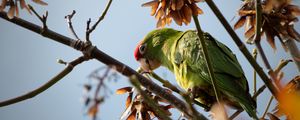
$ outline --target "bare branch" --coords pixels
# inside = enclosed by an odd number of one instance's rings
[[[265,110],[262,117],[260,118],[265,118],[265,116],[266,116],[272,102],[274,98],[274,96],[271,96]]]
[[[157,73],[151,72],[149,75],[163,84],[163,86],[168,88],[177,93],[181,95],[185,94],[177,88],[177,87],[173,85],[167,80],[165,80],[156,74]],[[193,103],[194,103],[199,106],[203,108],[207,111],[210,109],[207,105],[201,103],[193,99]]]
[[[79,40],[79,38],[75,31],[73,27],[72,22],[71,20],[74,15],[75,15],[76,11],[74,10],[73,9],[72,13],[66,16],[65,17],[66,21],[67,20],[69,28],[73,36],[78,40]]]
[[[86,59],[82,56],[69,63],[66,68],[51,79],[46,83],[40,87],[26,94],[4,101],[0,102],[0,107],[6,106],[9,105],[16,103],[32,98],[48,89],[63,78],[64,77],[72,71],[75,66],[85,61]]]
[[[43,14],[42,18],[35,10],[31,5],[28,5],[29,8],[32,12],[33,10],[33,12],[39,19],[43,24],[43,31],[41,33],[44,31],[46,31],[48,29],[47,24],[48,11],[47,10],[44,16]]]
[[[254,68],[253,70],[253,85],[254,93],[256,93],[257,89],[257,74]],[[254,59],[256,60],[257,58],[257,49],[254,48],[252,54]],[[255,100],[256,100],[256,99],[255,98]]]
[[[88,21],[87,21],[86,34],[86,41],[90,41],[89,37],[90,37],[89,29],[90,29],[91,18],[90,17]]]
[[[97,26],[104,18],[110,6],[111,6],[112,0],[109,0],[109,1],[106,6],[106,7],[103,12],[102,14],[93,26],[90,28],[89,27],[91,20],[90,18],[87,23],[87,28],[86,35],[87,39],[85,40],[90,41],[89,39],[90,33],[94,31]]]

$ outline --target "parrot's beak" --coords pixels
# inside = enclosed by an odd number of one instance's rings
[[[141,58],[138,60],[141,65],[141,69],[142,68],[144,72],[150,72],[155,69],[159,67],[161,64],[161,63],[156,60],[149,60],[145,58]]]
[[[150,72],[151,71],[149,62],[146,61],[149,61],[145,58],[141,58],[137,61],[141,64],[140,65],[144,72]]]

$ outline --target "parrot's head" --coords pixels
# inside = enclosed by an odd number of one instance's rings
[[[162,28],[164,29],[160,29],[154,30],[146,35],[146,37],[141,41],[139,43],[135,49],[134,52],[134,56],[137,61],[141,64],[141,68],[142,68],[144,72],[150,72],[155,69],[161,66],[163,63],[165,56],[165,51],[166,51],[164,47],[165,43],[169,38],[174,38],[172,37],[180,32],[182,32],[173,29],[167,28]]]
[[[154,53],[155,49],[158,49],[152,46],[151,39],[147,39],[140,42],[137,46],[134,51],[134,56],[136,60],[140,63],[140,65],[144,72],[149,72],[157,68],[161,65],[161,61],[157,58],[155,56],[153,53]]]

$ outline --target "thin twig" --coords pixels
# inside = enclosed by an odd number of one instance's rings
[[[256,17],[256,22],[255,29],[256,27],[255,32],[256,32],[254,40],[255,42],[256,47],[261,57],[264,64],[268,71],[269,76],[270,76],[273,81],[277,79],[275,76],[277,76],[274,72],[270,64],[269,63],[269,62],[261,45],[261,37],[262,21],[262,11],[261,0],[256,0],[255,5],[256,15],[255,13]]]
[[[112,0],[109,0],[109,1],[106,6],[106,7],[103,12],[101,16],[100,16],[96,22],[91,28],[87,27],[88,28],[86,32],[87,40],[88,41],[90,41],[88,36],[90,36],[90,33],[94,31],[97,26],[104,18],[106,14],[109,9],[110,5],[111,7]],[[88,27],[89,25],[89,23],[91,22],[88,22]],[[90,19],[88,20],[90,21]]]
[[[254,38],[255,44],[257,48],[258,52],[259,52],[263,62],[268,70],[271,71],[272,69],[264,52],[262,48],[260,43],[261,41],[261,36],[262,20],[262,11],[261,0],[256,0],[255,4],[256,14],[255,13],[256,17],[256,22],[255,29],[256,27],[255,31],[256,33]]]
[[[96,78],[99,82],[96,87],[95,94],[94,92],[94,97],[95,105],[93,106],[100,107],[97,105],[99,105],[101,101],[100,99],[102,98],[99,98],[99,93],[102,86],[104,86],[104,79],[107,78],[107,77],[109,73],[110,69],[108,66],[107,68],[102,76],[98,77],[100,76],[95,76]],[[97,114],[93,114],[93,120],[96,120],[97,118]]]
[[[132,84],[144,99],[147,102],[145,102],[153,111],[158,118],[165,120],[171,120],[171,118],[165,114],[164,110],[161,109],[158,104],[151,99],[147,94],[146,92],[145,94],[145,90],[144,92],[140,86],[141,86],[141,85],[137,79],[137,77],[136,76],[132,76],[130,79],[131,84]]]
[[[258,64],[252,56],[251,54],[245,46],[243,42],[242,42],[238,36],[234,31],[228,22],[222,14],[215,4],[212,0],[206,0],[206,2],[211,9],[227,31],[230,35],[235,43],[239,48],[240,50],[252,66],[257,72],[258,74],[261,78],[270,91],[274,96],[278,93],[279,90],[272,82],[268,77],[263,70]]]
[[[266,115],[269,109],[273,99],[274,99],[274,96],[271,96],[268,103],[266,108],[264,112],[262,117],[260,118],[265,118]]]
[[[74,11],[73,9],[72,13],[66,16],[65,17],[66,21],[67,20],[69,28],[73,36],[78,40],[79,40],[79,38],[74,29],[72,23],[72,18],[76,13],[75,9]]]
[[[256,91],[258,92],[254,93],[255,94],[251,97],[254,99],[258,99],[256,98],[265,90],[266,86],[267,85],[263,85]]]
[[[186,104],[180,99],[173,95],[163,90],[163,88],[151,81],[146,78],[138,73],[133,69],[124,64],[112,57],[101,51],[96,47],[93,47],[93,48],[90,53],[92,58],[94,58],[100,62],[109,66],[114,66],[113,68],[120,73],[125,76],[129,77],[133,75],[137,76],[140,83],[146,88],[150,91],[162,98],[168,101],[168,102],[179,110],[187,116],[191,116],[191,113],[188,112],[188,108]],[[10,22],[14,23],[18,25],[34,32],[40,35],[42,30],[43,32],[43,28],[35,24],[29,22],[20,18],[14,17],[13,19],[9,19],[6,14],[8,14],[5,12],[0,12],[0,17]],[[55,32],[49,29],[48,30],[44,32],[43,36],[50,39],[55,41],[73,48],[72,45],[74,42],[74,40],[70,38]],[[200,114],[202,120],[203,119],[207,119],[204,115]]]
[[[253,85],[254,92],[252,93],[256,93],[257,89],[257,77],[255,69],[253,69],[253,79],[254,85],[253,83],[254,87]],[[254,48],[252,53],[253,55],[253,57],[256,61],[257,57],[257,49]],[[255,100],[256,100],[256,99],[255,98]]]
[[[59,73],[51,79],[46,83],[38,88],[26,94],[4,101],[0,102],[0,107],[6,106],[9,105],[16,103],[32,98],[48,89],[63,78],[64,77],[72,71],[75,66],[85,61],[86,60],[83,56],[76,59],[68,64],[67,64],[66,68]]]
[[[242,112],[245,110],[237,110],[236,112],[232,114],[229,118],[229,120],[232,120],[236,117]]]
[[[198,32],[197,33],[201,43],[202,51],[203,49],[204,58],[206,62],[206,66],[208,69],[209,76],[212,83],[212,85],[214,92],[216,96],[217,103],[220,105],[221,105],[220,103],[221,99],[219,95],[220,95],[216,85],[216,80],[212,65],[210,57],[209,58],[207,47],[205,43],[203,32],[201,29],[199,22],[198,17],[193,15],[193,19],[194,21]]]
[[[43,31],[40,33],[42,33],[48,29],[47,24],[48,11],[47,10],[44,16],[43,14],[42,18],[35,10],[31,5],[28,5],[29,8],[32,12],[33,10],[33,12],[39,19],[43,24]]]
[[[90,41],[90,35],[89,31],[91,22],[91,18],[89,18],[87,22],[86,31],[86,41]]]
[[[289,59],[287,60],[283,60],[283,58],[274,70],[275,73],[279,73],[282,69],[284,67],[288,64],[288,63],[293,62],[293,61]]]

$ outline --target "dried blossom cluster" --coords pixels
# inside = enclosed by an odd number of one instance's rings
[[[300,41],[300,36],[298,32],[294,29],[294,26],[295,22],[298,22],[298,18],[296,17],[300,15],[300,8],[297,6],[292,4],[290,0],[263,0],[262,3],[262,26],[261,33],[266,36],[266,39],[273,49],[276,49],[274,38],[277,36],[285,49],[284,43],[286,39],[287,41],[288,39]],[[255,6],[255,0],[245,0],[241,8],[239,9],[238,14],[240,17],[239,19],[234,26],[235,30],[245,25],[245,33],[244,33],[248,43],[253,43],[254,41],[255,32],[256,28],[256,18],[255,13],[256,15]]]
[[[277,117],[282,117],[280,116],[286,115],[287,119],[290,120],[295,120],[300,118],[299,112],[300,102],[299,104],[300,96],[300,76],[297,76],[289,82],[282,90],[278,95],[280,104],[275,107],[274,112],[273,114]]]
[[[9,9],[7,15],[11,20],[14,16],[18,17],[19,15],[19,8],[18,4],[19,4],[21,9],[25,9],[24,8],[30,13],[31,13],[29,8],[25,1],[26,0],[2,0],[0,7],[0,12],[4,10],[7,7],[5,6],[9,6]],[[41,0],[31,0],[35,3],[42,5],[47,5],[47,3]]]
[[[157,18],[157,27],[163,27],[167,24],[168,26],[172,22],[172,18],[179,26],[182,26],[183,22],[186,26],[187,25],[191,22],[192,15],[198,16],[196,15],[201,14],[204,12],[195,4],[198,2],[203,1],[201,0],[154,0],[143,4],[142,6],[145,7],[150,7],[152,8],[151,12],[151,16],[153,16],[155,15],[156,20]]]
[[[154,118],[158,117],[152,108],[148,106],[146,102],[140,94],[136,94],[135,97],[133,97],[134,93],[134,89],[131,87],[123,87],[125,88],[121,88],[116,91],[116,94],[122,94],[129,93],[129,94],[126,100],[126,108],[124,113],[122,114],[121,119],[132,120],[150,120]],[[166,101],[159,97],[154,95],[150,92],[146,90],[145,91],[143,91],[147,93],[149,97],[151,97],[153,101],[157,103],[166,102]],[[160,104],[159,106],[163,111],[164,109],[164,114],[171,116],[171,111],[170,113],[169,109],[174,107],[170,105],[164,105]]]
[[[111,68],[109,67],[101,67],[101,68],[94,70],[89,76],[90,79],[95,80],[94,82],[97,82],[97,84],[88,83],[83,85],[84,90],[84,94],[82,100],[82,101],[87,109],[87,115],[93,119],[95,120],[97,117],[98,112],[99,114],[100,109],[100,105],[104,102],[106,97],[108,97],[111,92],[110,90],[105,83],[105,81],[115,81],[117,80],[119,76],[118,75],[115,71],[111,71]]]

